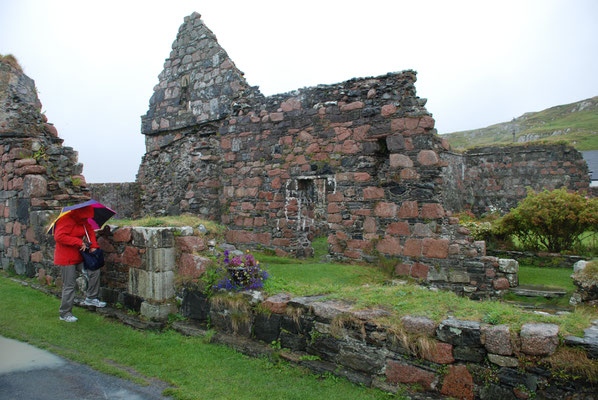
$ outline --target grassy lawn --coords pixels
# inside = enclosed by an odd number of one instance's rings
[[[598,310],[585,307],[577,307],[575,311],[568,315],[550,316],[539,315],[527,312],[514,305],[496,301],[473,301],[450,292],[441,291],[433,292],[412,282],[407,284],[393,285],[390,277],[375,266],[326,263],[317,263],[312,260],[300,261],[268,256],[259,254],[257,258],[262,262],[267,264],[271,277],[266,283],[264,290],[268,294],[286,292],[296,296],[317,295],[325,294],[329,299],[342,299],[354,302],[356,308],[380,308],[391,312],[391,316],[377,320],[381,324],[400,327],[400,318],[405,315],[426,316],[438,322],[450,316],[465,320],[472,320],[496,324],[508,324],[517,330],[526,322],[542,322],[559,324],[562,335],[583,335],[583,330],[591,325],[592,320],[598,318]],[[535,280],[536,284],[554,281],[555,277],[546,274],[547,268],[537,269],[522,267],[523,280],[527,281],[530,274],[543,277],[544,281]],[[571,280],[563,269],[556,269],[560,276],[558,282],[566,282],[567,290],[573,290]]]
[[[282,362],[274,363],[268,360],[250,358],[224,346],[204,343],[201,338],[189,338],[170,330],[163,333],[141,332],[82,309],[74,309],[79,321],[71,325],[58,320],[59,300],[11,281],[4,274],[0,274],[0,303],[3,311],[0,315],[0,335],[27,342],[78,362],[87,364],[103,372],[142,382],[122,369],[114,367],[113,363],[128,367],[147,377],[155,377],[176,386],[166,390],[164,394],[180,399],[377,399],[388,398],[388,394],[352,384],[343,379],[318,377],[301,368]]]
[[[541,307],[545,306],[550,307],[554,306],[564,308],[569,307],[569,299],[576,289],[572,279],[570,277],[573,272],[572,269],[566,268],[534,267],[534,266],[520,265],[519,272],[519,285],[535,285],[544,286],[550,288],[562,289],[568,291],[563,297],[547,299],[542,297],[530,297],[520,296],[513,294],[508,294],[504,296],[505,300],[521,303],[533,305],[537,307]]]

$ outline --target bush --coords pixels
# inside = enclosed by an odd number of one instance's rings
[[[581,234],[587,231],[596,231],[598,227],[598,199],[590,199],[579,193],[568,193],[566,188],[550,191],[536,192],[530,189],[526,198],[514,209],[500,220],[500,226],[502,231],[507,234],[516,236],[526,249],[537,250],[543,248],[552,252],[560,252],[573,249]]]
[[[502,228],[499,223],[500,219],[498,213],[494,212],[489,213],[479,218],[469,211],[465,211],[456,215],[459,219],[461,225],[468,229],[472,238],[476,240],[484,240],[489,247],[493,247],[502,246],[508,237],[502,230]]]

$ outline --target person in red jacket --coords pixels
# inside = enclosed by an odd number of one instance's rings
[[[56,222],[54,235],[56,244],[54,256],[54,264],[61,266],[63,283],[61,304],[59,310],[60,320],[76,323],[77,319],[72,313],[74,299],[77,270],[81,270],[88,280],[87,295],[84,304],[97,307],[105,307],[106,303],[98,300],[100,277],[100,270],[85,270],[83,266],[83,258],[79,252],[89,246],[92,252],[99,247],[96,240],[95,232],[87,220],[93,216],[93,208],[89,206],[68,212]]]

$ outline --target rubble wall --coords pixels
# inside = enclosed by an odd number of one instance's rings
[[[54,240],[46,232],[48,225],[64,206],[88,200],[89,194],[76,151],[69,147],[63,146],[56,129],[41,112],[41,103],[37,96],[34,81],[28,77],[16,66],[0,61],[0,172],[1,176],[0,191],[0,259],[2,268],[10,270],[22,275],[34,276],[39,269],[50,270],[56,269],[53,264]]]
[[[391,326],[378,322],[389,313],[379,309],[356,309],[352,304],[337,300],[325,300],[322,296],[294,297],[284,294],[278,294],[265,299],[250,293],[239,295],[218,294],[210,300],[199,291],[187,289],[183,293],[182,313],[196,323],[181,323],[173,327],[186,335],[204,331],[197,328],[209,320],[211,329],[235,335],[224,342],[243,351],[252,347],[244,338],[269,344],[280,343],[281,357],[321,373],[331,373],[356,383],[394,393],[409,394],[417,390],[417,398],[440,397],[463,399],[517,399],[537,397],[551,399],[576,397],[595,399],[595,385],[587,375],[583,378],[580,373],[574,379],[555,362],[569,352],[578,350],[577,357],[594,359],[598,356],[594,332],[595,324],[583,338],[571,336],[561,337],[558,325],[547,323],[524,323],[520,328],[449,318],[437,322],[429,318],[415,315],[402,316],[398,325]]]
[[[408,275],[436,285],[483,297],[505,287],[506,277],[492,258],[486,258],[483,243],[474,243],[444,209],[442,172],[450,164],[443,159],[450,146],[436,134],[433,118],[425,108],[426,100],[417,97],[415,88],[416,72],[408,71],[308,88],[265,98],[249,85],[196,13],[185,19],[152,97],[148,113],[143,117],[142,133],[146,134],[146,150],[137,179],[140,186],[143,210],[155,215],[189,212],[228,225],[227,241],[247,247],[274,249],[279,255],[311,256],[311,241],[320,235],[328,238],[330,254],[337,259],[348,260],[390,258],[395,260],[397,273]]]
[[[504,213],[517,206],[518,202],[527,196],[527,187],[537,191],[552,190],[564,187],[572,191],[589,190],[590,180],[588,167],[581,153],[568,144],[527,144],[509,146],[476,148],[463,153],[463,161],[465,165],[464,186],[459,204],[460,209],[471,209],[475,214],[479,215],[492,210],[498,210]]]

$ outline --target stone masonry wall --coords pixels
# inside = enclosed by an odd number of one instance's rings
[[[202,236],[196,235],[192,227],[174,228],[119,227],[110,225],[98,232],[98,243],[105,253],[106,265],[102,271],[101,298],[113,304],[119,303],[128,308],[138,311],[144,316],[151,319],[163,320],[167,318],[169,313],[177,313],[174,302],[175,292],[175,282],[184,280],[195,279],[202,275],[210,261],[208,258],[194,254],[207,249]]]
[[[77,154],[71,147],[64,147],[55,127],[47,122],[46,117],[40,112],[41,104],[37,96],[34,82],[19,69],[0,61],[0,178],[0,261],[3,269],[11,269],[20,274],[32,277],[41,269],[50,271],[54,269],[53,260],[54,241],[52,237],[46,234],[46,228],[63,206],[87,200],[90,196],[84,178],[81,174],[83,166],[77,160]],[[55,270],[52,276],[58,276]]]
[[[321,373],[331,373],[348,379],[353,382],[391,392],[406,394],[416,390],[422,398],[492,399],[508,400],[532,398],[554,399],[573,398],[596,399],[595,386],[585,378],[570,379],[566,372],[550,366],[549,357],[564,351],[571,351],[571,346],[581,346],[589,358],[597,358],[595,326],[582,338],[568,336],[561,341],[558,325],[543,323],[524,323],[519,332],[506,325],[493,325],[470,321],[447,318],[438,323],[426,317],[416,316],[405,316],[401,318],[399,326],[391,327],[375,321],[389,313],[379,309],[356,309],[352,304],[337,300],[326,300],[321,296],[300,297],[292,298],[284,293],[262,299],[259,292],[243,294],[244,302],[227,294],[218,294],[210,300],[201,292],[185,289],[181,310],[184,316],[203,324],[209,320],[211,329],[270,344],[276,341],[282,349],[281,357]],[[173,327],[184,333],[198,332],[197,324],[181,323]],[[251,346],[239,339],[229,339],[225,341],[242,349]]]
[[[473,242],[444,209],[442,172],[449,164],[442,159],[450,147],[436,133],[433,119],[424,107],[426,100],[416,97],[414,70],[304,89],[265,98],[247,85],[232,63],[201,21],[198,13],[185,19],[157,85],[144,121],[153,115],[154,121],[143,125],[147,148],[138,176],[144,211],[155,214],[177,214],[185,211],[217,220],[230,227],[226,240],[249,247],[273,248],[280,254],[308,256],[312,253],[311,242],[315,236],[327,236],[331,253],[335,258],[373,260],[378,257],[395,258],[397,273],[410,275],[435,285],[469,293],[475,297],[485,297],[516,283],[515,279],[508,280],[494,258],[486,258],[483,244]],[[207,94],[218,104],[218,113],[200,112],[207,103]],[[195,108],[184,101],[189,97],[199,108]],[[181,85],[194,89],[186,94]]]
[[[590,179],[587,165],[580,152],[565,144],[549,144],[541,145],[527,144],[529,145],[478,148],[467,151],[463,155],[465,170],[464,189],[461,193],[457,209],[470,209],[476,214],[482,214],[493,208],[506,212],[517,206],[518,201],[522,200],[526,195],[528,186],[538,192],[545,189],[552,190],[563,187],[575,191],[589,189]]]
[[[113,217],[116,219],[129,218],[133,219],[141,217],[141,203],[139,185],[135,182],[128,182],[124,183],[104,183],[88,184],[92,198],[107,206],[117,212]]]

